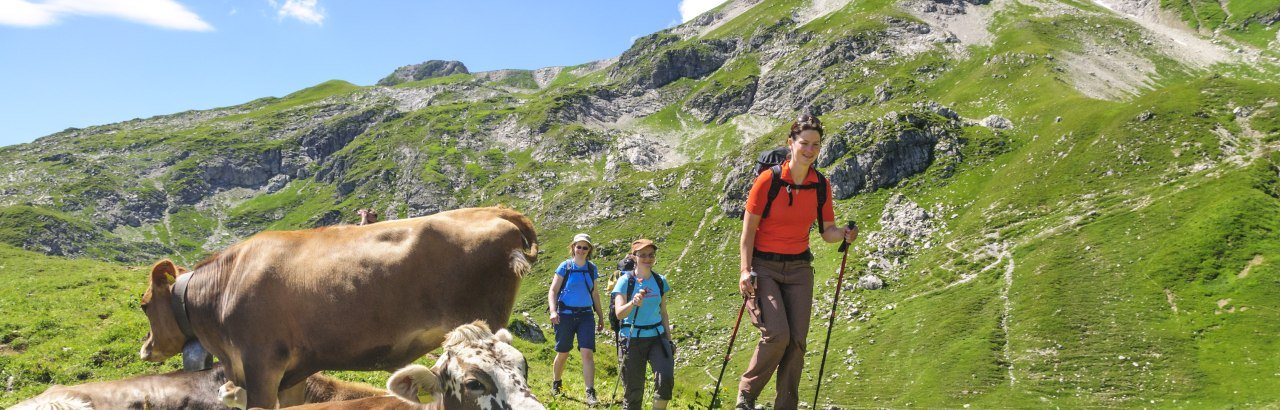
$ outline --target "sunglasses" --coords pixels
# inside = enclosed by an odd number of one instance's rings
[[[803,114],[798,117],[792,125],[790,131],[790,135],[793,136],[805,130],[813,130],[818,131],[819,134],[824,134],[824,130],[821,121],[816,116],[809,114]]]
[[[795,122],[801,124],[809,125],[814,126],[820,126],[821,122],[818,117],[811,114],[803,114],[798,116]]]
[[[591,250],[591,247],[587,246],[575,246],[575,249],[580,250]]]
[[[656,255],[656,253],[638,253],[634,255],[639,258],[654,258]]]

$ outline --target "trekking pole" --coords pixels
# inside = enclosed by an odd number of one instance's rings
[[[625,356],[629,354],[632,340],[635,338],[634,331],[636,319],[638,312],[638,307],[633,307],[633,310],[630,316],[631,325],[628,331],[629,336],[627,339],[626,347],[619,353],[619,364],[618,381],[615,386],[611,395],[611,400],[616,403],[617,400],[616,392],[623,379],[623,373],[625,369]],[[643,281],[637,279],[637,287],[641,288],[636,292],[644,293],[646,289],[643,289]]]
[[[825,360],[827,355],[831,334],[831,330],[834,324],[835,310],[837,308],[845,271],[849,245],[849,241],[843,241],[838,250],[843,253],[839,274],[836,286],[836,290],[830,315],[824,347],[813,402],[814,409],[818,407],[818,398],[821,387],[825,364]],[[856,228],[856,223],[852,221],[848,221],[848,228]]]
[[[748,297],[744,294],[742,303],[739,310],[733,331],[731,335],[725,355],[723,364],[718,376],[711,400],[707,407],[709,409],[714,406],[718,397],[719,388],[724,374],[728,364],[732,350],[740,325],[746,305],[748,301]],[[753,269],[751,273],[753,285],[755,282],[755,273]]]

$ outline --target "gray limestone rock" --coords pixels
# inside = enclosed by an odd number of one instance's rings
[[[642,93],[646,90],[657,89],[681,78],[699,78],[718,70],[737,48],[737,39],[700,40],[695,42],[680,43],[670,46],[678,37],[668,34],[660,33],[637,40],[636,44],[621,56],[609,73],[611,79],[623,80],[624,84],[623,89],[630,94]]]
[[[389,75],[378,81],[377,85],[386,86],[390,86],[406,82],[414,81],[431,78],[442,77],[457,74],[468,74],[469,72],[463,63],[455,61],[431,60],[418,64],[405,66],[398,68]]]
[[[754,99],[758,83],[758,77],[751,76],[741,84],[732,84],[722,88],[704,89],[693,96],[685,104],[685,108],[698,119],[705,123],[715,122],[721,124],[733,117],[747,112]]]
[[[901,194],[895,194],[886,204],[879,221],[882,229],[865,234],[865,246],[868,250],[865,257],[868,261],[867,269],[870,273],[891,278],[900,277],[905,265],[904,260],[917,253],[919,249],[926,249],[932,247],[931,239],[941,228],[941,221],[934,218],[933,214]]]
[[[877,276],[873,274],[868,274],[859,278],[856,285],[858,289],[873,290],[877,290],[883,288],[884,284],[882,280]]]
[[[981,126],[994,129],[1008,129],[1013,128],[1013,123],[1007,119],[997,115],[991,115],[981,120]]]

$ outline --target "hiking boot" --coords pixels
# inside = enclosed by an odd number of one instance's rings
[[[755,410],[755,406],[754,399],[748,398],[747,392],[740,392],[737,398],[736,404],[734,408],[736,410]]]
[[[599,402],[596,396],[596,392],[594,388],[586,389],[585,396],[585,403],[590,406],[593,406],[599,403]]]
[[[558,396],[562,394],[562,381],[558,380],[552,381],[552,385],[551,396]]]

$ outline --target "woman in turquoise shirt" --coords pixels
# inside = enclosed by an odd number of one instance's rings
[[[625,273],[623,279],[618,280],[611,294],[614,299],[615,315],[621,322],[620,334],[627,339],[619,343],[624,357],[622,366],[624,393],[624,409],[639,409],[643,401],[646,361],[654,371],[656,388],[653,409],[665,409],[671,397],[673,384],[675,345],[670,341],[671,328],[666,306],[666,296],[671,290],[663,276],[652,270],[656,257],[657,247],[650,239],[639,239],[632,243],[629,257],[635,260],[635,271]]]

